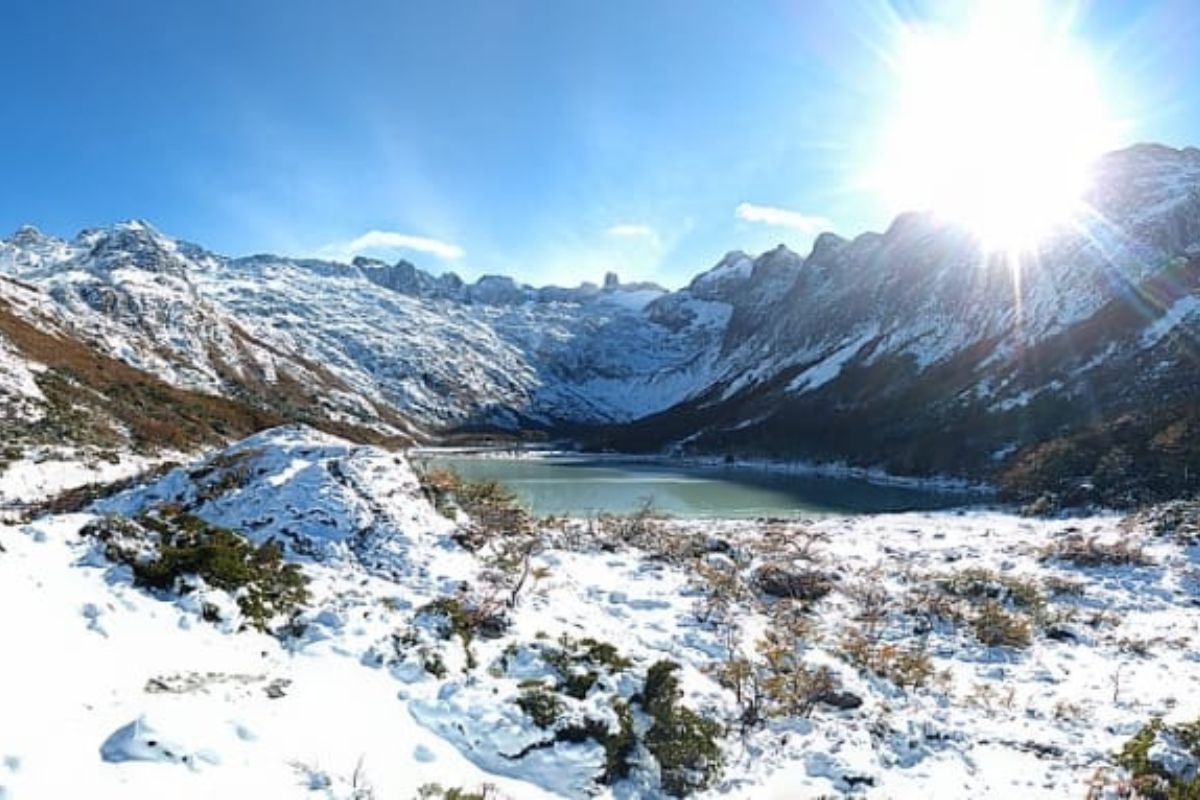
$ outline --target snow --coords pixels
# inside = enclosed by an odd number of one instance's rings
[[[76,533],[91,515],[73,515],[0,530],[0,604],[9,609],[30,606],[35,613],[5,615],[0,625],[6,653],[5,679],[0,688],[0,755],[21,766],[0,776],[7,799],[74,796],[82,785],[96,798],[207,797],[349,797],[347,782],[359,763],[373,782],[407,798],[423,783],[445,780],[449,774],[465,784],[495,783],[515,797],[543,797],[534,787],[492,777],[476,769],[450,745],[420,727],[396,698],[403,687],[386,672],[361,665],[360,660],[398,621],[380,600],[413,591],[416,581],[378,583],[357,565],[326,569],[309,566],[323,605],[312,614],[309,637],[296,649],[286,649],[276,639],[251,632],[233,634],[201,621],[197,604],[184,597],[171,603],[134,588],[118,569],[106,568]],[[423,500],[391,498],[408,535],[433,537],[423,548],[423,564],[435,575],[446,570],[462,574],[463,552],[445,552],[444,539],[411,520],[435,520],[436,515]],[[397,485],[408,485],[412,472],[397,464],[394,476],[376,474],[371,494],[384,504]],[[278,509],[299,500],[312,484],[284,482],[276,497]],[[309,432],[313,456],[329,458],[331,448],[352,446]],[[285,429],[269,439],[283,448],[302,448],[300,433]],[[315,522],[304,533],[325,536],[329,527]],[[286,685],[283,697],[273,698],[266,691],[270,685]],[[304,507],[292,507],[295,523],[305,523]],[[431,595],[442,587],[432,580],[423,590]],[[329,784],[330,791],[309,791],[308,786]],[[323,777],[301,781],[301,770]],[[444,531],[449,523],[438,518],[433,526]],[[432,567],[440,556],[451,567]],[[266,444],[258,438],[245,446],[256,448]],[[391,454],[373,453],[391,463]]]
[[[1193,295],[1187,295],[1177,300],[1159,317],[1143,331],[1141,343],[1144,348],[1153,347],[1181,323],[1188,318],[1200,312],[1200,297]]]
[[[178,459],[180,454],[167,452],[150,457],[126,453],[118,453],[116,463],[97,454],[68,448],[39,448],[25,453],[25,457],[0,468],[0,513],[6,508],[36,502],[67,490],[94,483],[109,483],[140,474],[159,463]]]
[[[380,420],[382,408],[397,410],[421,427],[516,419],[517,411],[533,418],[625,420],[668,407],[704,386],[709,374],[695,365],[711,360],[727,317],[697,301],[694,323],[671,329],[648,321],[665,291],[651,285],[534,290],[506,279],[458,287],[416,271],[415,281],[429,291],[407,294],[361,268],[328,262],[259,256],[232,260],[168,238],[141,221],[81,233],[73,243],[44,244],[45,237],[0,240],[0,269],[19,276],[33,291],[0,280],[0,300],[21,292],[42,323],[48,320],[113,356],[181,387],[228,395],[239,384],[275,386],[284,378],[321,390],[323,411],[332,418],[387,428]],[[633,391],[604,390],[608,383],[637,384]]]
[[[828,383],[836,378],[846,364],[870,341],[877,336],[877,328],[872,327],[798,375],[788,385],[788,391],[798,393],[812,391]]]
[[[665,294],[663,289],[618,290],[604,293],[600,297],[599,302],[615,305],[631,311],[640,311],[652,302]]]
[[[39,366],[23,359],[16,352],[4,339],[0,337],[0,409],[0,420],[9,419],[27,421],[36,421],[44,415],[42,405],[46,400],[36,382],[35,376]]]
[[[6,651],[5,680],[0,688],[0,752],[20,766],[0,779],[9,799],[76,796],[85,785],[91,797],[133,798],[290,797],[301,798],[336,797],[336,793],[309,792],[299,773],[301,767],[324,773],[341,789],[361,759],[368,777],[409,796],[417,785],[455,775],[466,781],[486,778],[450,747],[419,727],[395,700],[397,683],[317,644],[304,654],[288,654],[275,640],[252,633],[226,634],[125,584],[106,582],[103,570],[77,565],[80,546],[74,534],[76,520],[64,520],[19,532],[0,528],[7,552],[0,563],[0,600],[9,610],[34,601],[37,613],[5,615],[3,629]],[[177,675],[194,676],[194,684],[181,690],[149,691],[150,681]],[[106,636],[88,629],[80,611],[86,602],[98,603]],[[272,700],[263,689],[277,679],[290,681],[285,697]],[[522,786],[514,796],[541,797],[535,790]],[[425,749],[425,761],[405,757],[418,747]]]
[[[920,373],[983,345],[980,368],[1003,374],[1029,347],[1090,317],[1122,293],[1200,243],[1200,163],[1194,151],[1141,146],[1105,158],[1091,202],[1102,222],[1083,230],[1062,229],[1041,244],[1016,286],[1011,268],[986,260],[972,236],[929,215],[907,214],[883,234],[865,234],[847,242],[825,236],[806,260],[782,248],[754,257],[734,251],[678,292],[642,284],[536,289],[496,275],[469,285],[448,274],[438,278],[407,264],[339,263],[268,256],[228,258],[170,238],[140,220],[87,231],[68,242],[25,229],[0,242],[0,269],[28,285],[0,279],[0,301],[21,297],[23,316],[53,325],[173,384],[211,393],[242,396],[295,385],[315,389],[324,416],[389,432],[421,432],[467,424],[513,428],[529,422],[602,424],[631,421],[704,396],[716,403],[760,386],[775,392],[773,378],[822,358],[788,385],[791,392],[811,391],[833,382],[856,354],[853,345],[862,331],[875,330],[865,365],[907,360]],[[1146,343],[1197,309],[1188,297],[1146,329]],[[28,367],[13,363],[0,389],[29,390]],[[0,368],[14,360],[0,348]]]
[[[733,252],[726,255],[715,267],[697,276],[692,283],[692,289],[709,290],[722,284],[739,282],[748,279],[752,273],[754,264],[753,259],[741,252]]]
[[[993,404],[990,409],[997,411],[1009,411],[1013,409],[1025,407],[1037,397],[1046,393],[1054,393],[1062,390],[1064,384],[1058,380],[1054,380],[1043,386],[1024,390]]]
[[[4,644],[5,679],[0,687],[0,788],[6,800],[77,796],[83,786],[91,798],[351,798],[356,775],[380,797],[408,798],[425,782],[474,787],[491,782],[509,797],[658,797],[655,773],[641,755],[630,779],[607,789],[593,784],[604,755],[593,742],[559,743],[515,756],[547,736],[515,707],[521,680],[547,675],[539,650],[564,634],[614,643],[635,666],[607,676],[568,713],[604,717],[607,698],[636,694],[639,673],[659,658],[678,661],[687,703],[701,713],[732,722],[735,700],[711,678],[709,668],[727,652],[723,634],[696,616],[700,594],[688,563],[655,558],[631,545],[614,550],[589,544],[584,521],[546,530],[548,548],[536,559],[549,573],[522,597],[502,635],[471,644],[479,666],[467,673],[458,641],[438,642],[449,672],[440,680],[414,665],[411,652],[394,660],[392,636],[413,622],[416,608],[479,580],[481,561],[453,541],[455,524],[437,514],[422,495],[404,458],[294,426],[269,431],[103,503],[92,511],[0,527],[0,639]],[[1152,566],[1083,568],[1037,558],[1041,548],[1074,530],[1107,542],[1130,534],[1131,527],[1114,515],[1062,520],[1029,520],[998,510],[826,518],[788,528],[787,537],[816,543],[813,566],[837,573],[833,592],[814,606],[805,660],[829,666],[864,704],[851,712],[820,707],[810,719],[780,718],[723,740],[727,768],[708,797],[763,798],[848,793],[872,797],[1059,797],[1080,795],[1096,769],[1155,713],[1186,721],[1200,715],[1200,662],[1186,642],[1197,637],[1197,546],[1145,538]],[[195,514],[245,532],[257,541],[282,536],[312,582],[300,638],[283,639],[202,620],[200,609],[223,593],[199,586],[199,597],[149,593],[130,584],[128,569],[110,564],[78,531],[97,514],[139,510],[161,501],[193,503]],[[858,625],[854,587],[865,581],[900,599],[922,580],[975,566],[1038,582],[1050,577],[1080,581],[1084,594],[1052,601],[1071,637],[1055,640],[1038,631],[1029,649],[985,648],[964,629],[938,624],[921,636],[941,678],[926,688],[905,691],[845,663],[836,653],[847,626]],[[712,565],[780,530],[767,522],[669,522],[669,531],[728,543],[703,555]],[[738,605],[743,636],[752,637],[771,624],[760,611]],[[914,641],[904,618],[891,615],[879,628],[885,641]],[[198,491],[231,469],[244,476],[218,493]],[[1145,642],[1143,655],[1132,655],[1129,642]]]
[[[458,640],[441,641],[418,612],[431,601],[480,590],[488,565],[457,542],[458,525],[432,509],[404,456],[295,427],[270,430],[75,513],[17,524],[23,506],[69,488],[130,477],[168,458],[28,446],[0,472],[0,798],[352,798],[368,784],[382,797],[407,798],[428,781],[474,788],[489,782],[511,797],[657,797],[654,759],[639,751],[632,776],[610,788],[596,783],[605,758],[594,741],[553,741],[516,706],[523,680],[549,674],[539,643],[589,636],[616,645],[633,666],[598,679],[596,691],[566,705],[572,719],[613,721],[609,700],[634,698],[650,663],[677,660],[688,706],[731,727],[722,742],[727,768],[709,797],[784,798],[840,793],[877,797],[1082,797],[1091,778],[1150,717],[1189,721],[1199,716],[1200,546],[1168,541],[1114,516],[1029,521],[1002,509],[830,518],[786,524],[783,547],[815,541],[812,566],[831,575],[832,593],[813,604],[803,659],[830,668],[861,708],[770,720],[740,735],[735,698],[712,677],[731,640],[696,613],[703,596],[693,561],[725,566],[745,552],[757,566],[783,522],[707,520],[663,523],[668,534],[704,543],[682,560],[597,538],[590,520],[543,528],[542,577],[522,596],[497,637],[473,641],[474,670]],[[413,292],[385,284],[387,270],[273,257],[230,259],[169,238],[139,220],[82,233],[69,242],[23,228],[0,245],[0,302],[40,330],[71,335],[175,385],[224,394],[290,382],[319,390],[327,417],[385,428],[382,411],[397,411],[421,426],[542,421],[621,422],[658,412],[715,388],[726,398],[802,366],[787,391],[808,392],[829,384],[870,345],[869,363],[906,358],[919,372],[986,342],[995,343],[980,367],[979,398],[1001,412],[1072,387],[1059,381],[1005,396],[1004,371],[1032,344],[1068,329],[1200,241],[1200,152],[1136,147],[1106,159],[1092,204],[1106,227],[1048,240],[1014,296],[1010,268],[989,269],[971,242],[917,214],[883,234],[823,243],[806,262],[785,250],[754,258],[736,252],[676,293],[643,288],[537,290],[497,277],[469,286],[413,271]],[[79,531],[105,514],[135,515],[172,503],[257,542],[278,541],[309,578],[312,597],[290,639],[243,630],[237,598],[197,580],[185,595],[145,591]],[[855,587],[874,586],[901,604],[938,577],[969,567],[1033,581],[1078,580],[1083,594],[1049,599],[1058,629],[1040,625],[1028,649],[983,646],[965,626],[920,620],[892,609],[879,624],[883,643],[922,643],[939,675],[930,687],[906,690],[849,664],[838,649],[847,629],[863,624]],[[1140,536],[1153,564],[1083,569],[1038,556],[1072,529],[1103,540]],[[0,338],[0,405],[4,417],[27,423],[42,414],[37,365]],[[1185,295],[1146,326],[1136,344],[1149,349],[1200,313],[1200,298]],[[773,624],[760,605],[735,605],[742,651]],[[1198,766],[1166,737],[1153,753],[1181,775]],[[431,648],[448,671],[431,675],[422,648]],[[410,631],[416,648],[396,642]]]

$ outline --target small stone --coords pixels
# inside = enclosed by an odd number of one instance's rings
[[[491,614],[480,620],[476,629],[476,633],[480,638],[493,640],[498,639],[504,636],[510,626],[510,621],[504,614]]]
[[[1080,640],[1079,635],[1069,627],[1063,626],[1051,626],[1045,630],[1046,637],[1054,641],[1074,643]]]
[[[853,710],[863,706],[863,701],[861,697],[849,691],[837,690],[832,690],[821,694],[818,698],[818,702],[822,704],[830,706],[839,710]]]

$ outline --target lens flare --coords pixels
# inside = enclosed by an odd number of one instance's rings
[[[1030,249],[1051,230],[1078,217],[1092,161],[1118,142],[1116,127],[1107,117],[1096,72],[1087,54],[1068,36],[1070,18],[1050,19],[1041,3],[1004,0],[977,4],[965,22],[957,26],[927,24],[903,26],[894,63],[899,82],[892,122],[885,132],[884,158],[879,181],[889,203],[896,209],[930,210],[966,225],[976,233],[988,250],[1012,252]]]

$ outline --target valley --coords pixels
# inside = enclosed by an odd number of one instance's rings
[[[901,215],[884,234],[820,235],[806,257],[782,247],[754,257],[735,251],[676,291],[644,283],[535,288],[495,275],[470,283],[405,263],[221,256],[135,220],[59,239],[26,227],[0,243],[0,598],[7,671],[0,695],[0,800],[61,796],[84,779],[98,797],[291,796],[324,800],[829,796],[1120,797],[1128,785],[1193,786],[1198,587],[1196,349],[1200,334],[1200,152],[1141,145],[1103,160],[1094,197],[1105,227],[1058,233],[1020,264],[985,256],[967,230],[929,214]]]
[[[37,3],[5,6],[0,136],[0,800],[1200,800],[1200,146],[1200,3],[1028,0],[767,0],[755,3],[454,1]]]
[[[431,443],[495,436],[520,439],[567,438],[590,450],[834,463],[914,477],[947,477],[993,484],[1018,501],[1132,506],[1194,490],[1195,472],[1183,469],[1197,448],[1195,351],[1200,241],[1200,151],[1141,144],[1102,159],[1090,198],[1102,223],[1085,229],[1063,228],[1017,261],[986,255],[968,230],[930,214],[903,214],[885,231],[846,239],[823,233],[805,257],[781,247],[754,258],[736,251],[674,292],[646,283],[535,288],[495,275],[467,284],[450,272],[436,277],[408,263],[355,259],[352,264],[272,256],[228,257],[173,239],[140,220],[87,231],[68,241],[25,228],[0,243],[0,350],[14,378],[2,385],[8,434],[34,444],[95,439],[170,446],[248,432],[269,421],[302,421],[358,440]],[[184,429],[146,428],[118,408],[94,408],[117,377],[123,386],[137,385],[143,412],[176,416],[187,406]],[[47,409],[71,408],[74,421],[46,417]],[[98,381],[100,364],[122,363]],[[46,342],[69,342],[49,355]],[[864,292],[860,275],[874,276]]]

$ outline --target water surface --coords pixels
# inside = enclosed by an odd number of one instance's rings
[[[781,517],[884,512],[964,506],[978,498],[965,494],[872,483],[863,479],[774,472],[752,467],[687,465],[578,456],[508,457],[433,453],[416,458],[431,467],[451,468],[468,480],[496,480],[511,490],[536,515],[586,516],[601,513],[632,513],[648,503],[658,510],[680,517]]]

